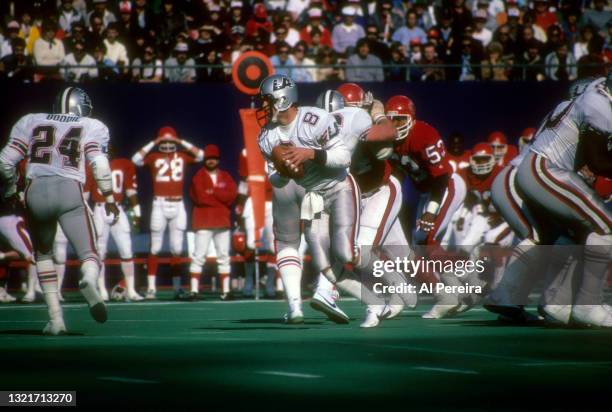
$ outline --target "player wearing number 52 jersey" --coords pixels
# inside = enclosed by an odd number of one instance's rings
[[[91,101],[85,92],[80,89],[69,87],[58,95],[54,114],[39,113],[24,116],[13,127],[8,145],[0,152],[0,178],[6,185],[3,202],[14,201],[16,165],[22,158],[27,158],[26,174],[27,184],[25,192],[26,216],[32,238],[39,280],[45,296],[50,320],[42,332],[56,335],[66,331],[58,294],[58,283],[53,261],[53,245],[58,221],[81,261],[81,278],[79,287],[90,307],[90,313],[96,321],[103,322],[107,320],[106,308],[96,286],[100,263],[96,248],[95,232],[90,211],[84,200],[82,186],[85,181],[85,160],[91,164],[94,178],[104,197],[106,214],[114,214],[114,220],[118,219],[118,211],[112,195],[111,174],[106,152],[110,134],[106,126],[99,121],[88,117],[92,109]]]
[[[110,161],[113,194],[119,210],[119,220],[115,225],[111,225],[109,220],[104,211],[104,199],[96,184],[90,169],[88,171],[87,180],[84,190],[90,197],[94,204],[94,221],[98,238],[98,250],[102,264],[98,283],[99,291],[104,299],[108,301],[108,294],[105,283],[105,269],[104,260],[106,256],[109,234],[113,236],[121,261],[121,268],[125,278],[127,299],[133,301],[139,301],[143,299],[136,291],[135,287],[133,254],[132,249],[130,223],[124,210],[123,203],[126,196],[136,218],[140,218],[140,207],[138,203],[136,173],[135,166],[129,159],[121,158],[115,158]]]
[[[161,250],[165,229],[168,228],[169,234],[173,283],[177,296],[180,291],[180,274],[178,270],[178,257],[183,253],[183,239],[187,221],[187,217],[183,199],[183,184],[186,167],[193,163],[203,161],[205,152],[186,141],[178,138],[175,130],[171,127],[162,127],[159,131],[156,139],[146,145],[132,157],[132,161],[138,166],[148,166],[152,176],[154,197],[150,222],[151,236],[151,244],[148,262],[148,286],[147,299],[155,299],[156,289],[157,256]],[[186,151],[178,151],[178,145],[182,146]],[[158,151],[150,152],[157,145]]]

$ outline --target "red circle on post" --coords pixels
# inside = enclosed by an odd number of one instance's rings
[[[254,51],[249,51],[241,55],[232,66],[232,81],[239,91],[248,95],[257,95],[259,91],[259,85],[262,80],[274,73],[274,68],[266,55],[260,52]]]

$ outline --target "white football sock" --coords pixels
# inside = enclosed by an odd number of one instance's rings
[[[86,260],[81,265],[80,272],[81,270],[81,280],[79,283],[80,290],[90,307],[98,303],[103,303],[103,300],[97,290],[96,286],[99,273],[99,268],[98,263],[92,260]]]
[[[133,259],[128,260],[121,260],[121,269],[125,279],[126,287],[128,293],[136,293],[135,286],[135,269]]]
[[[36,268],[39,274],[41,282],[41,288],[43,291],[46,304],[47,304],[49,317],[52,320],[62,320],[63,317],[61,305],[59,300],[57,276],[52,259],[36,261]]]
[[[36,282],[38,278],[37,273],[37,266],[39,265],[30,264],[30,265],[27,272],[27,289],[26,293],[29,294],[34,294]]]
[[[150,290],[156,291],[156,275],[149,275],[147,276],[148,290]]]
[[[63,264],[54,264],[58,279],[58,292],[61,296],[61,292],[65,275],[66,267],[65,263],[61,263]]]
[[[199,281],[200,275],[196,273],[191,273],[190,281],[191,291],[192,292],[198,293],[199,291]]]
[[[102,263],[99,272],[97,282],[98,289],[101,295],[105,292],[107,292],[105,280],[105,265],[106,264]]]
[[[220,273],[219,275],[221,286],[221,290],[223,294],[229,293],[230,291],[230,276],[228,273],[222,274],[224,273]]]
[[[283,248],[277,255],[277,264],[283,284],[287,300],[290,307],[301,307],[302,302],[301,297],[301,281],[302,273],[301,260],[298,251],[292,248]]]

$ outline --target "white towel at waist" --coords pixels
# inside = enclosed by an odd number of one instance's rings
[[[324,209],[324,201],[323,197],[319,194],[315,192],[308,192],[304,197],[301,204],[301,220],[312,220],[319,217],[317,215],[321,213]]]

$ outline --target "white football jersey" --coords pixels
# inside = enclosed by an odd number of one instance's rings
[[[352,154],[351,165],[352,170],[358,174],[364,173],[371,168],[369,156],[362,150],[356,150],[360,141],[369,131],[373,124],[372,119],[368,112],[360,108],[352,107],[346,107],[332,113],[339,125],[341,129],[340,133],[347,147]]]
[[[2,157],[14,165],[23,158],[27,158],[26,177],[31,178],[57,175],[84,183],[86,178],[85,169],[85,159],[90,161],[98,155],[107,153],[109,138],[108,128],[99,120],[67,114],[52,114],[38,113],[24,116],[15,124],[11,132],[9,141],[2,153]]]
[[[576,153],[582,132],[590,128],[607,135],[612,135],[612,99],[605,85],[605,78],[600,78],[589,84],[584,92],[572,100],[561,102],[546,119],[534,137],[535,141],[531,147],[531,151],[546,157],[551,163],[560,168],[572,171],[576,171]]]
[[[324,110],[314,107],[299,107],[297,115],[293,122],[286,126],[275,125],[262,128],[258,140],[259,147],[264,157],[268,162],[268,175],[271,176],[276,173],[271,157],[273,148],[282,143],[290,143],[297,147],[339,152],[350,159],[350,152],[340,134],[340,128],[333,116]],[[329,189],[346,178],[348,172],[346,168],[325,166],[310,161],[305,163],[305,176],[301,179],[295,179],[297,183],[308,191],[316,191]]]

